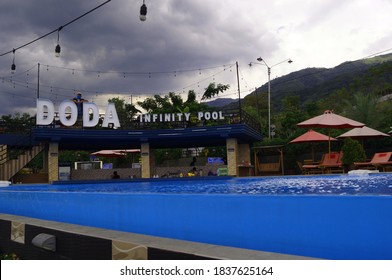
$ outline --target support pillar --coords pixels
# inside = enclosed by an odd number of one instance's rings
[[[238,140],[235,138],[229,138],[226,140],[227,156],[227,161],[228,175],[231,176],[238,176],[238,167],[237,169],[238,163]]]
[[[59,180],[59,170],[58,155],[59,151],[58,147],[58,143],[52,142],[50,144],[49,142],[48,161],[48,178],[49,182],[51,182]]]
[[[250,164],[251,160],[251,156],[250,145],[246,143],[247,144],[238,144],[238,158],[239,164],[244,164],[242,165]]]
[[[247,143],[243,144],[239,144],[238,147],[238,163],[239,161],[238,168],[238,173],[237,175],[242,177],[245,176],[254,176],[255,173],[255,169],[253,165],[251,165],[251,152],[250,145]]]
[[[151,153],[149,145],[149,143],[142,143],[141,146],[141,177],[144,178],[151,178],[151,167],[152,159],[150,153]]]

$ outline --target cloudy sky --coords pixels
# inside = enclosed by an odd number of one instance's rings
[[[85,98],[105,107],[109,97],[122,97],[128,102],[142,101],[146,96],[171,92],[184,94],[194,89],[200,98],[206,86],[212,82],[232,85],[222,97],[238,98],[236,65],[238,61],[241,97],[247,95],[255,88],[267,82],[267,68],[263,65],[248,66],[249,62],[261,56],[272,69],[272,78],[310,67],[333,67],[343,62],[355,60],[376,54],[384,54],[392,51],[392,0],[318,0],[280,0],[272,1],[250,0],[239,1],[231,0],[145,0],[148,9],[147,20],[142,23],[139,19],[139,10],[143,0],[113,0],[93,12],[65,27],[59,33],[61,57],[54,57],[54,50],[57,43],[57,32],[25,47],[18,49],[25,44],[60,27],[105,2],[101,0],[82,1],[78,0],[0,0],[0,115],[21,112],[35,112],[37,92],[38,68],[40,63],[39,97],[51,99],[57,106],[62,100],[72,98],[77,91],[82,92]],[[11,65],[14,59],[17,71],[11,76]],[[293,59],[293,63],[279,63],[289,58]],[[17,49],[14,56],[12,49]]]

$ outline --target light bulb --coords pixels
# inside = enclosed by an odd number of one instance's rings
[[[57,44],[57,46],[55,48],[55,56],[58,57],[60,56],[61,48],[59,44]]]

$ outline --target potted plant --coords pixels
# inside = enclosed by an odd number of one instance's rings
[[[354,140],[349,137],[344,140],[344,143],[342,149],[343,155],[342,160],[343,164],[347,167],[348,171],[354,169],[354,162],[362,162],[366,160],[366,155],[362,145],[356,140]]]

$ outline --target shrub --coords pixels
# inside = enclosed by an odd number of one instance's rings
[[[351,165],[355,162],[362,162],[366,160],[366,155],[364,150],[362,146],[359,142],[359,141],[351,139],[352,138],[346,138],[342,147],[343,156],[342,159],[343,164],[347,165]]]

